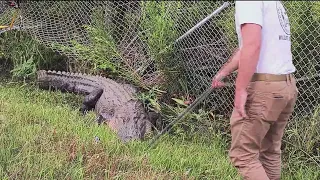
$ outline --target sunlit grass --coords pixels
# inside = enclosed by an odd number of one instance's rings
[[[84,117],[79,114],[78,107],[82,98],[71,94],[63,94],[59,92],[50,92],[39,90],[33,87],[23,87],[16,85],[0,86],[0,179],[124,179],[233,179],[240,179],[236,171],[229,162],[226,151],[226,146],[218,135],[206,136],[195,136],[192,141],[177,137],[164,136],[153,150],[147,149],[148,141],[139,141],[123,144],[107,126],[99,126],[94,123],[95,115],[91,113]],[[287,169],[283,172],[284,179],[316,179],[320,173],[312,167],[307,168],[301,164],[301,168]]]

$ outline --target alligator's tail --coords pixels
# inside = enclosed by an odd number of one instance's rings
[[[95,89],[100,88],[100,85],[99,76],[92,76],[84,74],[78,73],[70,73],[66,72],[54,71],[39,70],[37,73],[37,80],[40,88],[47,89],[52,89],[50,88],[58,89],[62,91],[72,92],[82,94],[87,94],[94,90]]]

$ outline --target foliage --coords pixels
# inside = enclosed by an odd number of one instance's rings
[[[291,26],[292,46],[292,50],[294,59],[294,63],[297,68],[297,77],[312,76],[318,72],[317,65],[319,69],[319,53],[317,52],[320,47],[319,45],[320,39],[319,40],[320,35],[319,30],[320,26],[320,22],[317,16],[320,13],[319,2],[313,1],[292,1],[290,2],[286,2],[285,4],[288,14]]]
[[[156,69],[162,73],[165,77],[166,83],[172,78],[177,70],[177,65],[173,56],[174,46],[174,41],[179,37],[175,28],[175,21],[172,16],[177,13],[178,9],[181,8],[181,2],[152,1],[141,1],[140,3],[142,14],[141,12],[140,27],[140,38],[147,44],[148,54],[152,60],[155,65]],[[162,88],[169,88],[164,85],[164,87],[159,87]]]
[[[72,46],[64,46],[57,44],[52,44],[53,48],[56,48],[60,50],[64,53],[69,53],[71,52],[76,55],[76,59],[73,60],[78,62],[75,64],[75,71],[80,72],[85,72],[91,74],[95,74],[104,71],[106,72],[108,76],[113,76],[123,78],[140,86],[144,87],[140,81],[140,77],[133,72],[132,69],[127,68],[124,63],[124,60],[118,49],[116,42],[112,35],[112,29],[104,24],[103,14],[101,9],[97,9],[93,14],[93,21],[92,25],[87,25],[84,27],[88,34],[89,42],[88,44],[84,44],[75,40],[71,40]]]
[[[142,102],[143,102],[145,109],[149,111],[153,111],[157,113],[160,113],[161,111],[160,99],[162,94],[161,95],[161,91],[159,94],[159,91],[155,86],[148,91],[139,93],[137,96],[138,99]]]
[[[24,78],[29,78],[35,75],[36,70],[40,67],[47,67],[45,66],[56,67],[54,63],[63,58],[50,49],[47,48],[42,45],[33,38],[27,34],[20,31],[8,31],[0,35],[0,49],[2,58],[10,60],[13,64],[13,68],[12,73],[13,77]]]
[[[312,116],[303,117],[289,122],[288,126],[285,132],[284,143],[285,147],[284,151],[285,157],[288,161],[296,162],[303,161],[317,166],[320,168],[320,114],[320,105],[314,112]]]
[[[189,30],[195,25],[210,14],[220,6],[223,4],[223,1],[193,1],[186,3],[182,3],[181,9],[179,9],[179,13],[173,14],[175,15],[176,23],[177,23],[176,27],[179,31],[180,35],[181,35]]]
[[[150,55],[154,57],[155,62],[162,62],[164,58],[161,58],[162,54],[160,53],[165,53],[172,44],[177,37],[177,35],[174,29],[174,20],[170,17],[174,13],[181,7],[180,3],[148,1],[141,1],[141,9],[142,13],[140,22],[141,30],[145,32],[141,36],[146,42],[150,50]]]
[[[75,66],[75,71],[85,72],[90,73],[95,73],[101,70],[107,70],[111,73],[118,74],[122,72],[119,68],[120,68],[119,63],[115,60],[121,58],[116,46],[115,41],[111,35],[111,31],[109,27],[104,25],[103,18],[103,14],[101,9],[97,9],[93,14],[93,21],[92,25],[85,25],[84,28],[87,31],[89,40],[89,44],[79,42],[75,40],[71,40],[71,46],[65,46],[57,44],[52,44],[52,47],[60,50],[64,53],[72,53],[77,56]]]

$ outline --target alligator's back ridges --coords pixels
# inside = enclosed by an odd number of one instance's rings
[[[90,75],[83,73],[71,73],[62,71],[55,71],[47,70],[49,71],[41,70],[39,71],[38,72],[38,81],[55,82],[63,84],[64,83],[75,83],[86,87],[91,90],[93,88],[103,88],[108,85],[108,88],[112,89],[114,95],[115,95],[123,101],[125,100],[127,101],[133,98],[132,94],[136,93],[136,89],[131,86],[132,85],[126,84],[119,84],[112,80],[101,76],[95,75]],[[51,84],[51,86],[57,86],[57,84]],[[125,95],[124,97],[122,96]]]
[[[45,78],[60,78],[65,80],[66,81],[71,80],[76,81],[80,83],[84,83],[85,82],[89,85],[95,85],[97,82],[97,76],[93,76],[85,74],[79,73],[73,73],[61,71],[55,71],[47,70],[49,71],[41,70],[39,71],[38,72],[38,79]]]
[[[127,103],[132,100],[137,99],[132,95],[136,93],[136,89],[132,86],[128,84],[120,84],[110,79],[101,76],[95,75],[90,75],[82,73],[74,73],[55,71],[47,70],[49,71],[41,70],[38,73],[38,81],[44,81],[48,83],[53,87],[61,90],[66,83],[68,87],[73,83],[75,88],[68,90],[77,93],[82,93],[87,94],[95,89],[99,88],[108,90],[108,92],[103,92],[102,96],[98,101],[96,107],[96,111],[97,113],[105,111],[111,108],[118,108],[116,107],[124,104],[122,103]],[[104,106],[105,102],[113,106],[113,107],[108,106]]]

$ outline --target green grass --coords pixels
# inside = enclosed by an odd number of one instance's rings
[[[71,94],[63,94],[59,92],[51,92],[43,91],[33,87],[14,85],[0,85],[0,179],[224,179],[240,179],[235,169],[231,166],[226,153],[227,148],[219,136],[214,134],[210,137],[195,136],[192,141],[185,140],[181,137],[174,137],[164,136],[155,149],[147,150],[148,141],[137,141],[126,144],[121,143],[112,131],[105,126],[99,126],[94,123],[94,117],[93,112],[84,117],[79,114],[78,107],[82,98]],[[314,168],[301,165],[292,169],[286,168],[283,173],[284,179],[316,179],[320,173]],[[99,142],[95,141],[96,136],[100,138]]]
[[[0,87],[0,161],[1,165],[0,172],[1,179],[5,178],[32,179],[36,178],[47,179],[62,179],[67,178],[78,179],[99,177],[121,179],[176,179],[198,177],[206,177],[210,179],[238,179],[237,174],[226,157],[223,146],[218,139],[213,138],[210,146],[196,142],[185,142],[181,139],[169,139],[165,136],[155,149],[146,151],[147,141],[124,144],[120,142],[114,134],[106,126],[97,126],[94,122],[94,117],[92,113],[85,117],[80,116],[76,108],[81,99],[73,95],[42,91],[35,88],[12,86]],[[100,138],[99,144],[94,141],[95,135]]]

